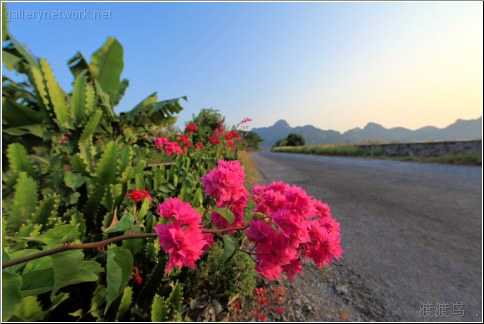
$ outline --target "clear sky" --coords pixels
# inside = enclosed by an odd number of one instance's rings
[[[130,86],[116,111],[128,110],[156,90],[161,100],[188,95],[188,103],[183,102],[184,110],[179,116],[179,126],[183,124],[203,107],[219,109],[226,117],[227,124],[235,124],[246,116],[253,118],[252,127],[268,126],[280,119],[286,119],[291,126],[311,124],[323,129],[343,131],[356,127],[363,127],[370,121],[389,127],[401,126],[414,129],[427,125],[444,127],[458,119],[470,119],[482,116],[483,58],[483,6],[481,2],[367,2],[355,2],[283,3],[7,3],[11,13],[10,30],[19,41],[28,45],[34,54],[49,60],[60,85],[69,92],[73,78],[65,62],[79,50],[88,58],[110,36],[116,37],[124,47],[125,68],[122,76],[130,80]],[[13,11],[106,11],[109,19],[15,19]]]

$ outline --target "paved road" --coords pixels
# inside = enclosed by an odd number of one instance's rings
[[[302,187],[311,195],[329,204],[334,217],[341,222],[342,244],[345,251],[343,263],[358,273],[372,292],[393,315],[389,320],[398,319],[410,321],[429,320],[482,321],[482,167],[458,166],[353,158],[328,157],[285,153],[259,152],[251,154],[260,172],[267,181],[282,180]],[[432,311],[432,317],[421,318],[419,312],[423,308]],[[460,312],[458,303],[463,304],[464,317],[457,316]],[[442,303],[442,311],[437,319],[437,303]]]

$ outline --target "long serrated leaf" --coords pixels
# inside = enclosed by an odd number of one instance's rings
[[[45,81],[46,89],[56,117],[56,122],[59,126],[59,127],[67,129],[71,128],[69,114],[68,106],[67,106],[64,93],[60,87],[55,79],[54,75],[51,68],[49,64],[46,60],[41,58],[39,60],[42,73]]]
[[[44,198],[39,204],[35,210],[33,219],[35,223],[43,225],[46,225],[48,221],[48,217],[55,216],[57,211],[58,203],[55,195],[49,195]]]
[[[158,295],[155,295],[152,304],[151,317],[151,321],[154,322],[163,322],[168,321],[168,312],[166,303],[164,298]]]
[[[118,157],[118,145],[114,141],[110,141],[106,147],[96,168],[95,172],[95,176],[98,183],[105,184],[111,184],[115,182],[116,178],[116,172],[117,168],[116,168]]]
[[[101,110],[97,110],[90,118],[83,130],[79,139],[79,145],[83,144],[81,143],[86,143],[88,140],[92,138],[93,134],[95,131],[98,124],[101,119],[102,115],[103,114]]]
[[[42,311],[42,308],[39,301],[38,301],[36,296],[29,296],[22,298],[21,303],[13,315],[23,321],[30,322],[38,321],[42,320],[46,313]]]
[[[48,110],[51,110],[51,107],[46,88],[43,75],[42,74],[40,69],[32,65],[31,70],[31,78],[33,82],[32,82],[35,86],[35,91],[40,100],[39,101],[43,103],[44,107]],[[52,112],[51,111],[49,115],[53,118],[54,116]]]
[[[83,121],[86,116],[86,85],[87,81],[85,76],[78,76],[75,81],[71,101],[72,113],[75,121],[77,125]]]
[[[129,309],[131,305],[133,292],[132,287],[127,286],[124,290],[123,294],[118,311],[116,318],[117,318],[117,321],[120,321]]]
[[[86,84],[86,90],[85,94],[86,98],[85,114],[88,116],[89,116],[94,112],[95,102],[95,93],[94,88],[90,83]]]
[[[22,144],[18,143],[12,143],[7,148],[7,157],[9,161],[9,167],[12,172],[17,173],[24,171],[31,177],[35,177],[35,171],[29,159],[27,152],[25,148]]]
[[[128,283],[132,273],[133,257],[129,250],[119,247],[110,247],[107,252],[107,261],[106,268],[107,274],[106,278],[107,282],[106,301],[105,314],[113,302],[124,290]]]
[[[183,296],[182,292],[182,288],[181,284],[177,281],[174,286],[169,296],[166,301],[166,303],[168,307],[169,313],[169,317],[168,319],[172,321],[177,321],[179,316],[181,315],[182,309]]]
[[[24,222],[30,218],[37,204],[37,186],[35,181],[31,178],[24,172],[20,172],[15,187],[15,193],[11,211],[7,219],[8,227],[14,229],[18,229]]]

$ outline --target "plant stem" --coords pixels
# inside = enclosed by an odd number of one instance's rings
[[[109,244],[128,239],[150,238],[158,236],[156,233],[141,233],[139,234],[126,234],[115,237],[97,242],[74,244],[67,243],[62,246],[26,256],[13,260],[2,262],[2,268],[6,268],[36,259],[69,250],[86,249],[100,248],[104,247]],[[229,231],[236,230],[244,230],[249,226],[244,226],[242,227],[232,227],[221,229],[202,229],[202,233],[207,233],[218,234]]]

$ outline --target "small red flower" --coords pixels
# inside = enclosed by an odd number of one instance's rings
[[[204,149],[204,147],[205,147],[203,143],[199,142],[193,147],[196,149]]]
[[[134,265],[132,267],[133,272],[130,279],[133,279],[137,284],[141,285],[143,281],[143,280],[140,274],[142,274],[142,271],[138,269],[138,267]]]
[[[147,198],[151,204],[152,200],[152,198],[148,192],[147,190],[140,190],[136,189],[134,190],[125,194],[130,197],[134,202],[138,202],[144,200],[142,199]]]
[[[186,131],[189,132],[197,133],[198,132],[198,128],[196,124],[192,123],[191,123],[186,126]]]
[[[209,142],[215,145],[216,145],[220,144],[221,140],[220,142],[220,138],[214,135],[209,139]]]

